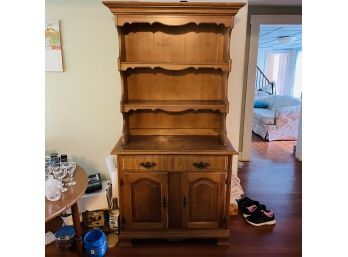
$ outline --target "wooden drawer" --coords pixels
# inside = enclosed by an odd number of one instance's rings
[[[171,156],[161,155],[128,155],[130,156],[125,156],[121,157],[122,169],[125,170],[132,171],[130,170],[139,171],[169,171],[173,169],[172,161],[172,157]]]
[[[202,171],[206,170],[211,171],[228,171],[228,157],[226,156],[212,156],[198,155],[196,156],[178,156],[174,157],[174,166],[175,170],[180,171]]]

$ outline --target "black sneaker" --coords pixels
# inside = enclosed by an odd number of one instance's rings
[[[242,209],[243,208],[247,207],[245,206],[250,206],[254,204],[257,205],[259,205],[259,202],[251,199],[247,197],[245,197],[241,199],[236,199],[237,203],[238,203],[238,207]]]
[[[257,201],[255,201],[247,197],[244,197],[246,198],[236,200],[238,204],[239,209],[242,211],[244,217],[247,217],[253,214],[255,211],[266,210],[266,206],[261,204]]]
[[[246,221],[250,224],[254,226],[256,226],[271,225],[276,224],[275,216],[274,213],[268,210],[259,210],[261,211],[257,211],[252,215],[246,218]]]
[[[266,206],[262,204],[257,205],[253,204],[255,205],[252,205],[244,208],[246,209],[242,210],[243,214],[243,218],[244,216],[245,218],[250,216],[257,212],[260,212],[262,210],[266,210]]]

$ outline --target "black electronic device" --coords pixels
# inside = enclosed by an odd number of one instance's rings
[[[102,189],[101,177],[100,173],[96,173],[88,176],[88,185],[86,191],[85,189],[85,193],[89,193]]]

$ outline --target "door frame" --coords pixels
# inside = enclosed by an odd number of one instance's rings
[[[240,156],[240,160],[245,161],[250,161],[251,151],[252,131],[253,111],[254,93],[255,89],[256,69],[257,63],[258,49],[260,26],[262,24],[302,24],[302,15],[250,15],[250,22],[251,28],[250,37],[249,54],[248,61],[246,91],[244,111],[244,118],[242,140],[242,148]]]

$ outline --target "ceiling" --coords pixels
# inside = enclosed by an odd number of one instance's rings
[[[249,0],[248,3],[249,5],[266,6],[264,5],[281,6],[302,6],[302,0]]]
[[[302,25],[260,25],[259,44],[259,48],[285,49],[302,48]],[[285,37],[287,36],[292,37],[291,42],[287,43],[280,43],[278,39],[280,37]]]

